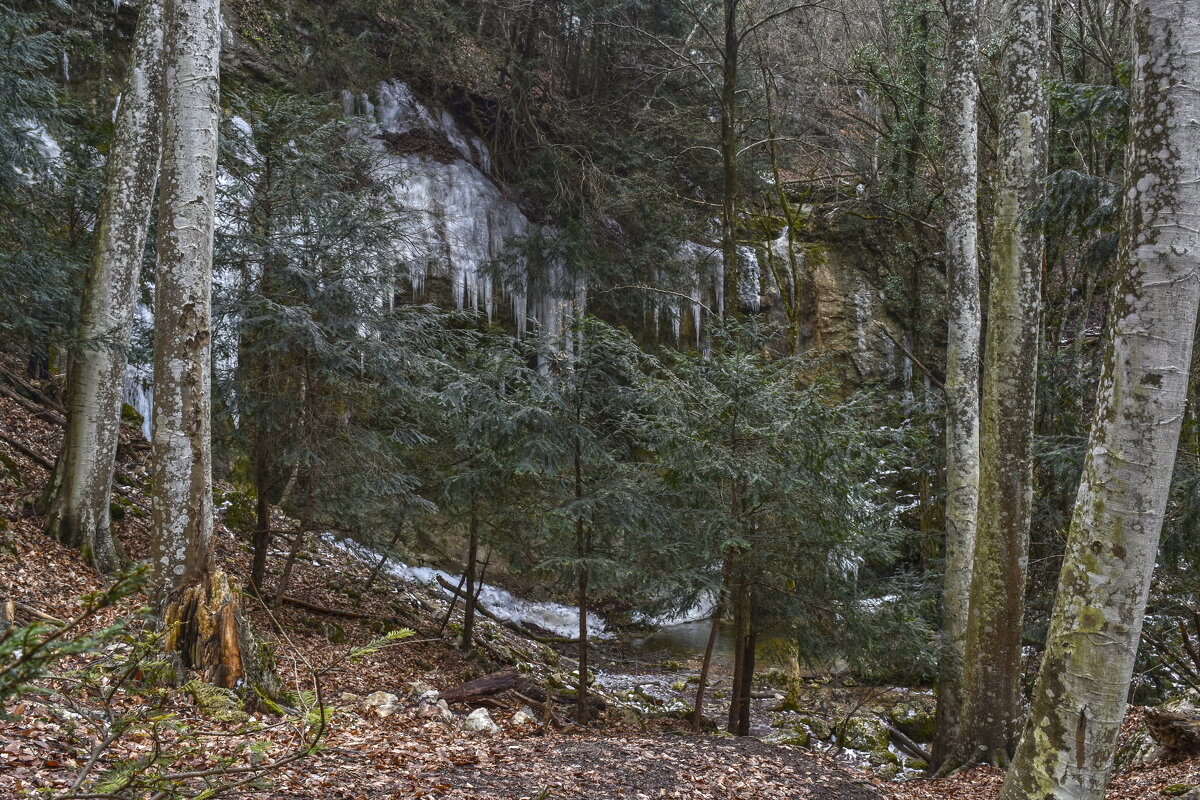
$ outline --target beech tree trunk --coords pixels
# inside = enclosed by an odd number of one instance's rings
[[[1200,21],[1190,0],[1135,0],[1133,20],[1134,57],[1119,274],[1111,306],[1094,422],[1073,516],[1045,653],[1037,681],[1030,717],[1001,793],[1002,800],[1025,798],[1102,799],[1112,768],[1117,735],[1125,710],[1185,407],[1200,289]]]
[[[963,709],[957,741],[948,766],[978,763],[1007,764],[1017,737],[1020,715],[1021,640],[1032,491],[1032,445],[1035,403],[1041,279],[1044,247],[1042,225],[1025,215],[1042,194],[1047,163],[1048,113],[1042,82],[1048,68],[1050,19],[1049,0],[1007,0],[1005,14],[1006,31],[1001,65],[1002,99],[999,111],[999,178],[997,186],[982,407],[979,503],[965,650]]]
[[[210,434],[211,282],[218,125],[219,4],[216,0],[168,0],[166,7],[166,63],[162,169],[157,233],[158,257],[156,277],[153,448],[153,558],[155,598],[161,610],[190,587],[207,583],[213,523]]]
[[[80,351],[70,370],[67,391],[69,409],[67,430],[48,490],[47,533],[66,544],[80,549],[86,561],[104,573],[119,568],[125,558],[110,529],[110,498],[118,440],[125,371],[141,265],[159,168],[161,148],[163,25],[162,0],[142,0],[126,83],[118,101],[113,139],[107,155],[104,186],[96,223],[95,244],[84,290],[79,331]]]
[[[949,310],[945,391],[947,409],[946,440],[945,572],[942,605],[942,632],[944,647],[939,666],[934,754],[934,767],[942,760],[957,736],[962,699],[962,679],[979,486],[979,350],[981,322],[978,257],[977,144],[978,0],[947,0],[949,47],[945,104],[946,189],[949,217],[946,237]]]

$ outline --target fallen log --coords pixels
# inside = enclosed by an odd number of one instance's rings
[[[0,440],[48,471],[54,472],[54,464],[50,462],[39,454],[27,447],[21,442],[0,432]]]
[[[367,619],[368,615],[341,609],[324,607],[319,605],[290,596],[284,596],[282,602],[318,613],[352,619]]]
[[[1164,754],[1172,757],[1192,754],[1200,751],[1200,712],[1177,711],[1158,708],[1147,708],[1144,713],[1144,718],[1150,737],[1163,749]]]
[[[0,394],[15,401],[37,418],[51,422],[62,427],[66,427],[67,421],[65,417],[48,408],[43,407],[28,399],[4,385],[0,383]]]
[[[476,701],[480,698],[485,697],[505,691],[513,687],[516,683],[517,673],[516,669],[509,669],[470,681],[440,693],[440,698],[449,703]]]
[[[544,704],[549,697],[554,703],[565,705],[574,705],[577,701],[577,696],[565,694],[550,694],[540,687],[530,683],[519,688],[521,695],[526,702],[533,701],[539,704]],[[603,711],[608,708],[607,702],[599,697],[589,694],[588,701],[590,710]]]
[[[896,744],[897,748],[902,750],[910,756],[914,758],[922,760],[928,763],[932,763],[932,756],[923,748],[897,727],[890,722],[886,722],[891,739]]]

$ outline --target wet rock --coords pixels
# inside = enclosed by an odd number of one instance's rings
[[[365,701],[365,705],[376,713],[380,718],[385,718],[398,712],[401,708],[399,698],[394,694],[382,691],[378,691],[368,695]]]
[[[934,714],[922,705],[914,702],[903,702],[891,708],[888,712],[888,716],[892,723],[903,733],[915,742],[920,743],[931,743],[934,738]]]
[[[805,716],[801,718],[800,722],[807,728],[813,738],[820,740],[829,740],[833,735],[833,728],[828,722],[821,718]]]
[[[879,719],[871,717],[853,717],[846,725],[842,744],[846,747],[856,750],[867,751],[887,751],[890,738],[887,724]]]
[[[493,735],[501,732],[500,727],[491,719],[490,714],[486,708],[477,708],[468,715],[464,724],[464,729],[470,731],[481,733],[487,735]]]

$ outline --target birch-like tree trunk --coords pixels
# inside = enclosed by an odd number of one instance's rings
[[[957,736],[962,699],[962,680],[979,484],[979,353],[981,318],[978,259],[977,146],[978,0],[946,0],[949,34],[945,100],[946,192],[949,216],[946,236],[949,314],[947,339],[946,398],[946,528],[942,628],[945,647],[939,665],[934,766],[942,760]]]
[[[155,345],[153,411],[153,558],[155,598],[163,610],[180,592],[207,580],[213,523],[210,434],[211,289],[219,104],[219,0],[166,0],[166,62],[162,168],[157,232],[158,250],[155,299]]]
[[[984,762],[1005,766],[1016,742],[1020,717],[1021,640],[1032,491],[1032,445],[1035,403],[1041,279],[1044,246],[1042,225],[1026,216],[1043,191],[1047,165],[1048,113],[1042,82],[1049,66],[1050,0],[1006,0],[1006,30],[1001,64],[1002,98],[999,110],[999,178],[997,183],[982,402],[979,501],[964,662],[963,710],[954,752],[943,767]]]
[[[163,25],[162,0],[142,0],[127,80],[118,101],[114,134],[109,150],[95,234],[95,244],[83,294],[80,327],[81,348],[68,377],[69,417],[63,444],[49,487],[47,533],[68,545],[80,548],[85,559],[102,572],[117,569],[124,558],[110,528],[110,498],[118,440],[125,371],[141,264],[159,168],[162,89]]]
[[[1103,799],[1127,698],[1183,419],[1200,290],[1200,19],[1192,0],[1134,0],[1133,73],[1119,272],[1111,307],[1094,423],[1076,502],[1047,643],[1030,713],[1013,766],[1000,793],[1002,800],[1033,798]]]

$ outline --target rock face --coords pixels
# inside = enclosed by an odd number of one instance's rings
[[[492,720],[487,709],[483,708],[477,708],[468,715],[464,724],[464,729],[470,731],[476,732],[488,735],[493,735],[501,732],[501,728]]]
[[[1200,752],[1200,712],[1189,704],[1179,705],[1164,704],[1164,706],[1145,709],[1144,719],[1150,736],[1162,749],[1165,756],[1180,757]]]
[[[392,192],[405,216],[396,238],[396,252],[408,268],[414,298],[484,312],[490,321],[499,310],[497,301],[507,297],[516,331],[521,334],[532,319],[556,335],[585,301],[585,283],[568,275],[559,259],[549,259],[542,275],[530,276],[515,246],[520,238],[553,234],[553,229],[529,220],[513,193],[491,179],[491,155],[486,144],[446,110],[438,111],[418,100],[406,84],[399,81],[383,81],[372,94],[343,94],[344,111],[375,119],[386,174],[392,178]],[[497,280],[491,267],[506,262],[502,279]]]

